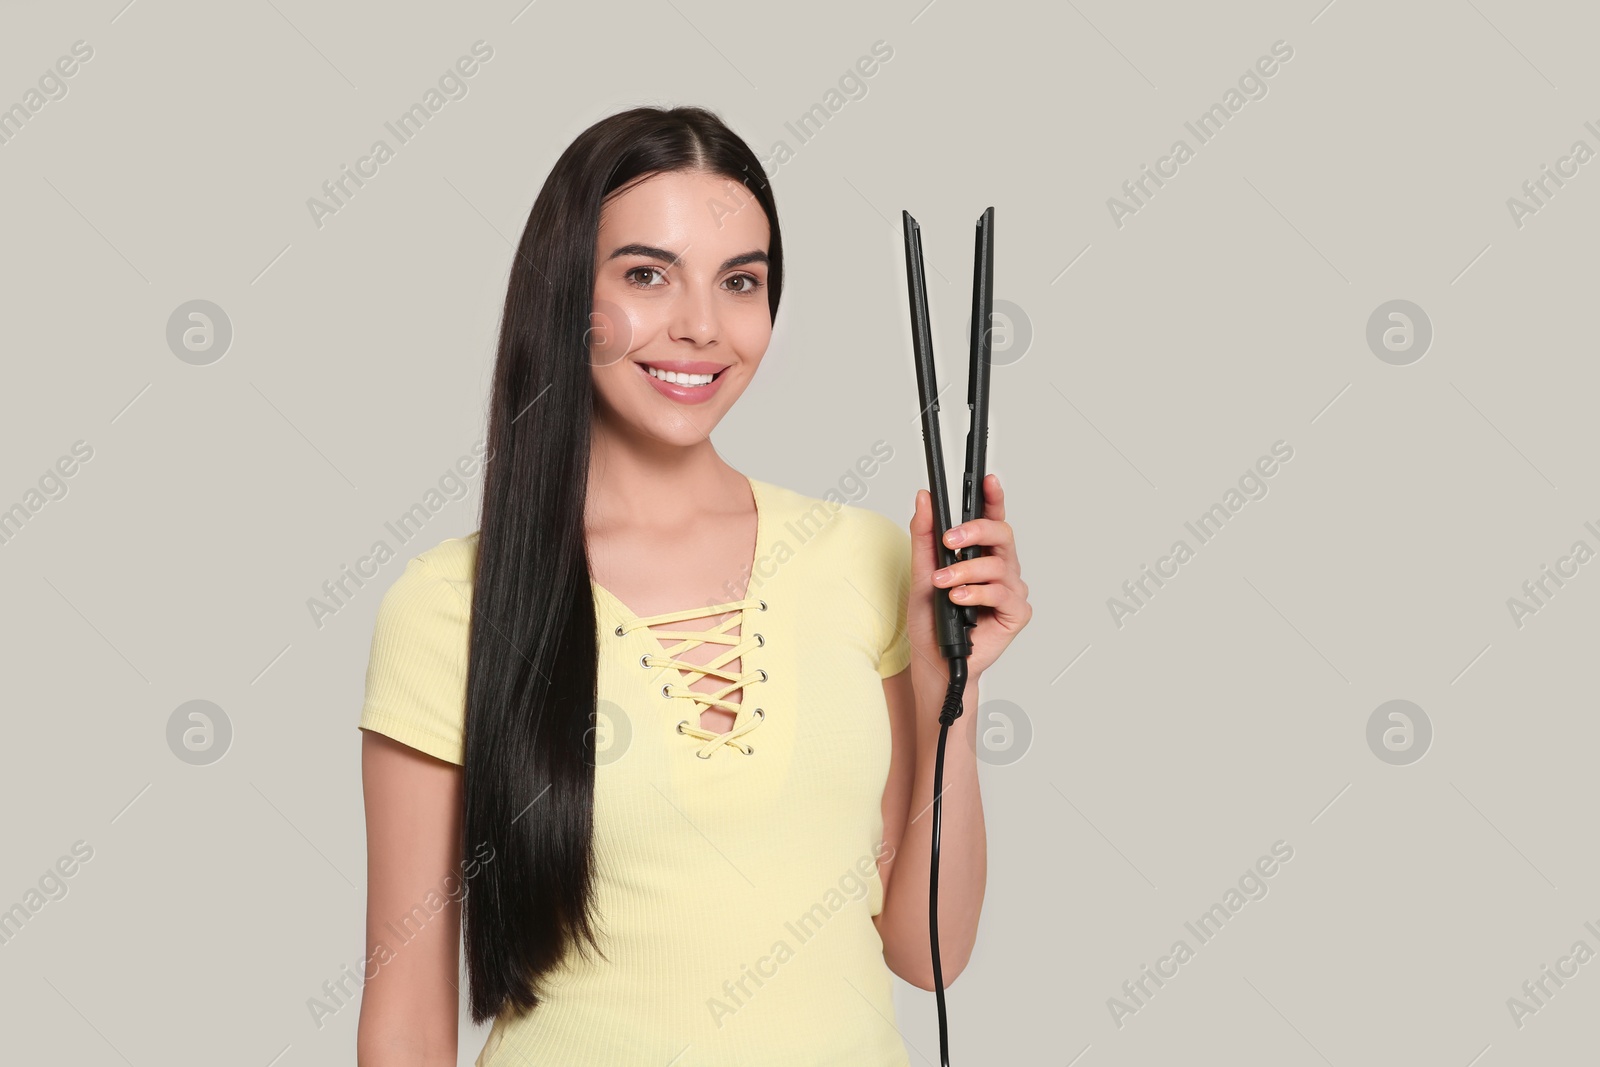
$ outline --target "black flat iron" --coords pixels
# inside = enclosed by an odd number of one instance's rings
[[[939,424],[939,406],[919,223],[908,212],[902,211],[911,323],[924,444],[935,525],[935,550],[938,570],[980,554],[980,545],[954,551],[944,543],[951,525]],[[978,622],[978,605],[955,605],[947,588],[935,587],[934,629],[941,652],[949,663],[949,684],[940,715],[940,728],[935,765],[929,897],[929,930],[938,1014],[941,1066],[949,1067],[947,1021],[937,923],[942,781],[948,727],[962,714],[971,645],[966,631]],[[994,207],[988,207],[976,222],[967,399],[969,420],[962,488],[962,523],[982,515],[988,429],[988,411],[992,336]]]

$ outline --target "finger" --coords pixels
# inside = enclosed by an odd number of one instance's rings
[[[1003,520],[990,518],[976,518],[952,527],[947,532],[943,543],[952,548],[965,548],[979,545],[993,547],[995,555],[1012,559],[1014,546],[1014,532],[1011,526]]]
[[[956,562],[949,567],[934,572],[930,579],[937,586],[952,588],[965,584],[1004,581],[1013,576],[1020,578],[1014,563],[995,555],[984,555],[968,560]]]
[[[983,491],[985,503],[984,512],[984,517],[991,519],[1001,520],[1005,519],[1004,493],[996,474],[991,473],[985,476],[983,483]]]
[[[908,524],[913,552],[912,573],[919,583],[938,566],[938,548],[931,494],[924,490],[918,490],[915,497],[914,513]]]
[[[909,525],[910,532],[914,535],[928,536],[932,531],[933,519],[931,505],[931,496],[927,490],[917,489],[914,498],[914,512]]]
[[[979,605],[991,607],[1010,626],[1014,628],[1025,622],[1030,610],[1026,597],[1020,589],[1007,582],[991,582],[958,586],[950,592],[952,602],[960,606]]]

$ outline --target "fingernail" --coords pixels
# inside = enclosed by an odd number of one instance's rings
[[[949,580],[951,572],[949,569],[943,569],[935,572],[931,577],[936,582],[943,582]]]
[[[946,538],[947,544],[953,546],[961,544],[965,539],[965,533],[959,526],[951,529],[947,532]]]

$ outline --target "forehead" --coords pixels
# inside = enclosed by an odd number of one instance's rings
[[[615,246],[630,243],[644,243],[682,254],[685,262],[694,263],[697,249],[708,259],[722,260],[729,253],[767,249],[771,229],[761,204],[741,182],[723,175],[694,171],[674,171],[653,174],[623,191],[613,194],[602,207],[599,230],[600,258],[607,257]]]

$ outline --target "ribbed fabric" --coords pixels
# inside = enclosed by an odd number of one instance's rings
[[[661,692],[664,683],[685,687],[697,678],[659,665],[680,642],[658,640],[614,595],[592,582],[598,625],[600,711],[611,718],[595,768],[596,900],[608,962],[572,954],[544,984],[545,1002],[525,1016],[497,1018],[476,1066],[647,1067],[910,1067],[894,1018],[893,982],[872,917],[882,912],[883,888],[877,869],[891,740],[882,680],[908,667],[911,651],[905,628],[911,552],[909,532],[875,511],[807,496],[750,478],[758,515],[757,548],[737,634],[762,638],[739,657],[738,724],[763,717],[732,744],[678,733],[683,718],[698,724],[701,705]],[[472,572],[478,534],[443,541],[410,559],[379,605],[359,725],[450,762],[461,763]],[[709,619],[674,622],[670,630],[711,631]]]

